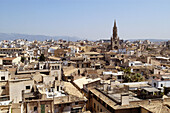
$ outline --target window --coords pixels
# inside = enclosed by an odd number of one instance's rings
[[[94,108],[96,108],[96,104],[94,102]]]
[[[100,112],[102,112],[102,109],[100,109]]]
[[[154,83],[154,87],[156,87],[156,83]]]
[[[59,91],[59,86],[57,86],[57,91]]]
[[[163,87],[163,84],[161,84],[161,87]]]
[[[58,71],[60,68],[60,66],[57,66]]]
[[[58,80],[58,77],[55,77],[55,80]]]
[[[30,89],[30,86],[26,86],[26,89]]]
[[[121,79],[121,76],[118,76],[118,79]]]
[[[3,76],[2,75],[1,80],[5,80],[5,76]]]
[[[80,75],[80,70],[78,69],[78,73]],[[83,64],[82,64],[83,65]],[[82,66],[83,67],[83,66]]]
[[[117,50],[119,48],[116,46],[113,48]]]
[[[37,111],[37,107],[34,107],[34,111]]]
[[[52,70],[54,70],[54,66],[52,66]]]
[[[111,55],[111,57],[115,57],[115,55]]]
[[[5,86],[1,86],[1,89],[5,89]]]

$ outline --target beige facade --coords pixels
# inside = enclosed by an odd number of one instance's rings
[[[8,79],[9,73],[7,70],[1,70],[0,73],[0,81],[7,81],[9,78]]]
[[[82,46],[81,45],[80,50],[86,52],[90,52],[90,50],[91,50],[93,46]]]
[[[21,52],[25,50],[21,48],[0,48],[0,54],[8,54],[9,55],[15,53],[13,52],[17,52],[19,54],[23,53]]]
[[[9,85],[7,81],[2,82],[1,80],[0,85],[0,96],[4,96],[8,97],[9,93]]]
[[[29,92],[31,91],[32,87],[32,86],[34,83],[34,81],[30,79],[20,79],[16,80],[10,80],[9,83],[9,88],[10,100],[13,100],[14,103],[20,103],[18,102],[22,101],[22,92],[23,90],[28,93]]]
[[[7,58],[3,58],[3,65],[16,65],[20,63],[21,59],[21,57],[11,57],[13,58],[9,57],[5,57]]]
[[[54,108],[53,110],[53,104],[52,100],[38,100],[36,101],[26,101],[25,105],[25,109],[23,111],[26,113],[53,113]]]
[[[144,108],[141,108],[141,113],[152,113]]]
[[[5,100],[7,100],[9,97],[9,85],[8,81],[9,77],[8,79],[9,74],[7,70],[1,70],[0,73],[0,96],[2,96],[0,99]]]
[[[43,83],[47,85],[48,84],[50,84],[54,82],[55,80],[55,76],[47,75],[42,75],[43,79]]]
[[[102,106],[104,105],[99,102],[94,98],[92,100],[92,111],[97,112],[111,113],[112,112],[108,111],[106,107],[104,106]]]

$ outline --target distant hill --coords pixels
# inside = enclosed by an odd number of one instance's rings
[[[123,41],[126,41],[127,40],[132,42],[142,40],[140,41],[149,40],[151,42],[159,42],[168,41],[168,39],[126,39]],[[106,42],[110,42],[110,39],[100,39],[97,41],[101,41],[102,40]]]
[[[49,39],[59,40],[60,39],[72,41],[82,40],[84,40],[78,37],[64,36],[54,36],[38,35],[30,35],[26,34],[12,33],[0,33],[0,40],[9,40],[22,39],[26,39],[30,41],[37,40],[43,41]],[[126,40],[132,41],[143,40],[141,41],[146,40],[150,40],[151,42],[155,42],[168,41],[168,39],[128,39]],[[88,39],[88,40],[95,41],[95,40]],[[109,41],[111,39],[104,39]]]
[[[140,41],[148,40],[152,42],[157,42],[168,41],[168,39],[128,39],[129,41],[133,41],[142,40]]]
[[[31,35],[25,34],[11,33],[0,33],[0,40],[9,40],[22,39],[26,39],[30,41],[37,40],[43,41],[47,39],[52,39],[56,40],[61,39],[72,41],[76,41],[81,39],[78,37],[63,36],[53,36],[39,35]]]

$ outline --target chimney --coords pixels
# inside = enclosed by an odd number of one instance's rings
[[[122,106],[127,105],[129,105],[129,94],[127,93],[123,93],[125,94],[121,94],[121,104]]]
[[[103,85],[104,92],[105,91],[107,91],[108,84],[107,83]]]
[[[113,86],[115,85],[115,81],[114,80],[110,80],[110,85]]]

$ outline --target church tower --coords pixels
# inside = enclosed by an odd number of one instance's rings
[[[117,32],[116,19],[114,22],[113,33],[111,39],[111,50],[118,50],[119,48],[119,38]]]

